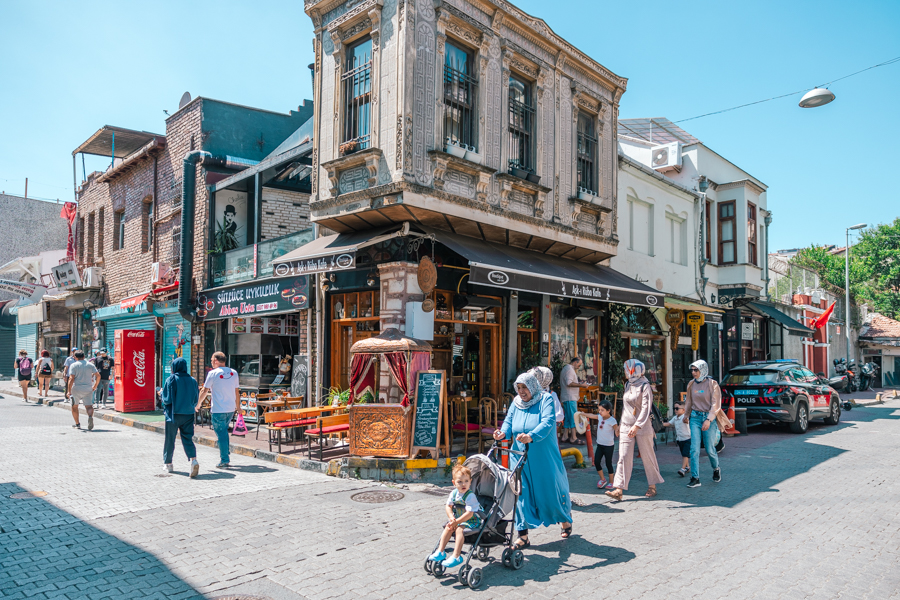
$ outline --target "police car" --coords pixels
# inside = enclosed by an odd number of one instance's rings
[[[769,361],[757,361],[731,369],[721,385],[724,403],[733,399],[735,408],[745,407],[748,422],[787,423],[793,433],[803,433],[807,431],[810,419],[822,418],[827,425],[837,425],[841,415],[841,404],[839,394],[828,383],[795,360],[773,360]]]

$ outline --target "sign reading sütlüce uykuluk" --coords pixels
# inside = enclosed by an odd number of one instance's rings
[[[198,295],[198,314],[199,318],[217,319],[242,315],[279,313],[308,308],[309,304],[308,291],[308,276],[299,276],[264,280],[225,288],[206,290]]]

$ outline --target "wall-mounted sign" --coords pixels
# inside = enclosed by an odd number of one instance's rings
[[[427,295],[435,288],[437,280],[437,272],[434,264],[429,257],[425,256],[420,259],[417,271],[417,278],[418,284],[422,292]]]
[[[39,284],[34,284],[0,279],[0,290],[23,296],[28,300],[32,302],[38,302],[43,297],[47,290],[47,287]]]
[[[667,311],[665,319],[669,327],[669,332],[673,353],[677,348],[677,347],[680,342],[680,327],[685,318],[684,311],[672,308]]]
[[[580,282],[566,281],[517,272],[473,266],[470,271],[470,283],[515,290],[573,298],[654,307],[663,305],[664,295],[657,293],[614,288]]]
[[[699,350],[699,334],[700,328],[705,322],[705,317],[703,313],[693,312],[689,312],[686,316],[686,320],[691,332],[691,346],[694,351]]]
[[[314,273],[338,271],[346,270],[355,268],[356,264],[356,257],[355,253],[343,253],[305,259],[301,259],[283,263],[275,264],[273,273],[277,276],[296,276]]]
[[[284,313],[309,307],[309,279],[305,275],[300,277],[269,279],[229,287],[206,290],[198,294],[198,316],[202,319],[212,320],[231,317],[248,318],[258,315]]]
[[[222,252],[246,246],[247,242],[247,192],[224,190],[215,193],[214,233],[215,237],[215,244]]]
[[[64,290],[82,287],[82,280],[75,261],[70,261],[59,265],[51,267],[51,272],[57,289]]]
[[[753,340],[753,323],[741,323],[741,339],[746,341],[749,340]]]

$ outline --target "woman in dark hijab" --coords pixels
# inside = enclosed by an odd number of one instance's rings
[[[193,441],[195,408],[198,402],[199,390],[197,381],[188,372],[187,363],[184,358],[178,357],[173,360],[171,369],[172,373],[165,381],[161,392],[165,418],[164,464],[167,472],[173,472],[173,455],[176,435],[180,433],[183,446],[191,467],[190,477],[195,478],[199,472],[199,466],[196,456],[196,448]]]

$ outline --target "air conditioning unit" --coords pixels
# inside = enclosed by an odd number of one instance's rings
[[[175,277],[174,271],[169,263],[165,262],[156,262],[151,264],[151,286],[157,285],[158,286],[169,285],[174,283]]]
[[[102,285],[102,269],[99,267],[89,267],[84,270],[82,279],[84,288],[100,288]]]
[[[816,305],[820,303],[825,296],[823,290],[817,289],[812,290],[811,299],[812,304]]]
[[[680,172],[682,167],[682,146],[680,142],[674,142],[651,148],[651,167],[656,170],[662,172],[673,171]]]

